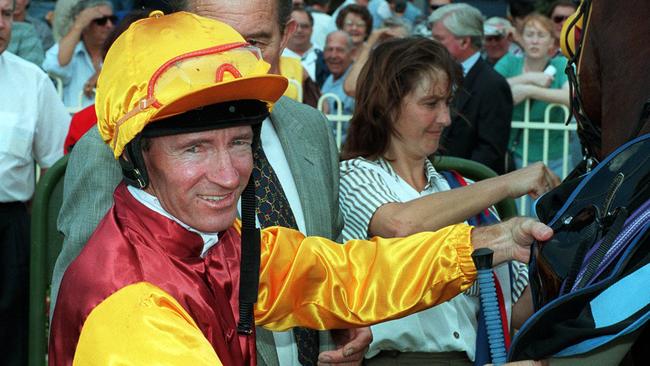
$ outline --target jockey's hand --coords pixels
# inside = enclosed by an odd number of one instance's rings
[[[551,238],[553,234],[552,229],[536,220],[530,218],[516,217],[498,224],[484,227],[477,227],[472,230],[471,237],[471,242],[475,249],[486,247],[494,250],[493,260],[493,264],[497,265],[503,262],[511,260],[516,260],[524,263],[528,262],[530,254],[530,246],[534,240],[545,241]]]

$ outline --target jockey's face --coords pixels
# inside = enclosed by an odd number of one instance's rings
[[[151,138],[149,146],[143,153],[151,184],[145,189],[151,194],[157,197],[165,210],[184,223],[202,232],[220,232],[231,226],[237,215],[237,202],[249,179],[253,167],[251,146],[253,139],[253,132],[250,126],[236,127],[192,133]]]

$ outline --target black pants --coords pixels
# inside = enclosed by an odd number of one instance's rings
[[[29,294],[29,254],[30,250],[29,231],[29,217],[25,204],[21,202],[13,203],[0,203],[0,365],[20,366],[27,365],[28,316]]]

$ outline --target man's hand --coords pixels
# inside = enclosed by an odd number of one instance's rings
[[[336,365],[347,366],[359,365],[362,363],[364,356],[368,349],[369,345],[372,341],[372,333],[369,327],[362,328],[335,330],[331,330],[331,334],[336,344],[336,350],[322,352],[319,356],[318,365]]]
[[[494,250],[493,264],[496,265],[505,261],[515,260],[527,263],[529,259],[530,251],[530,246],[534,240],[543,241],[549,240],[552,236],[553,232],[551,228],[531,218],[517,217],[498,224],[485,227],[473,228],[471,236],[472,243],[475,249],[486,247]]]

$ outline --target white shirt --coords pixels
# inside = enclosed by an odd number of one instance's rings
[[[20,58],[5,50],[0,56],[0,202],[28,201],[33,195],[35,187],[35,160],[41,168],[50,168],[63,154],[63,143],[69,127],[70,118],[52,83],[45,73],[35,65]]]
[[[84,85],[88,80],[96,72],[91,58],[82,41],[76,44],[70,63],[62,67],[58,62],[59,44],[56,44],[46,51],[45,59],[42,66],[45,71],[61,78],[63,85],[63,101],[66,107],[82,109],[94,103],[94,98],[88,98],[83,92]]]
[[[317,49],[314,45],[302,55],[302,56],[286,47],[283,52],[283,56],[296,58],[300,60],[302,65],[306,70],[312,80],[312,81],[316,81],[316,67],[317,55],[316,51]]]

